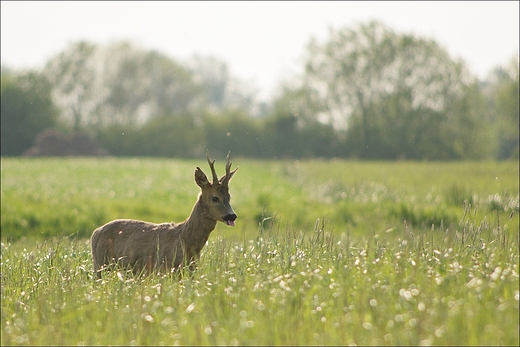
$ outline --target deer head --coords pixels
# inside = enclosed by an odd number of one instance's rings
[[[202,170],[198,166],[195,171],[195,182],[201,189],[200,201],[209,211],[209,217],[217,221],[220,221],[230,226],[234,226],[237,217],[230,204],[230,196],[228,188],[228,185],[233,176],[238,169],[238,167],[232,171],[230,171],[231,165],[229,154],[229,152],[226,158],[226,174],[219,179],[215,171],[214,164],[215,160],[211,161],[207,151],[207,160],[211,169],[213,181],[211,184]]]

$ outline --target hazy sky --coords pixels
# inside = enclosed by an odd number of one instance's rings
[[[312,37],[325,41],[330,27],[335,29],[373,20],[379,20],[394,30],[434,39],[455,58],[462,58],[474,74],[483,79],[495,66],[505,64],[519,49],[519,1],[461,2],[351,2],[345,1],[327,2],[323,1],[313,2],[191,2],[120,2],[43,2],[21,2],[1,1],[1,65],[17,68],[39,68],[54,55],[62,51],[73,41],[87,40],[97,43],[108,43],[115,40],[128,40],[146,49],[155,49],[177,60],[186,61],[194,54],[214,55],[227,63],[233,75],[256,86],[261,97],[268,98],[280,80],[288,78],[302,69],[306,45]]]

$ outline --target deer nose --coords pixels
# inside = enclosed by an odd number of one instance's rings
[[[223,218],[227,225],[232,226],[236,225],[235,224],[234,222],[237,218],[237,215],[234,213],[224,216]]]
[[[235,221],[237,219],[237,215],[234,213],[226,215],[223,219],[226,221]]]

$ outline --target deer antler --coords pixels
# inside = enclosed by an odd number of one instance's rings
[[[230,161],[230,152],[228,152],[226,159],[226,172],[225,176],[221,177],[220,182],[221,185],[228,185],[229,182],[231,178],[238,168],[238,166],[235,170],[231,171],[230,170],[232,164]]]
[[[214,164],[215,160],[211,161],[209,157],[209,153],[207,150],[207,160],[211,169],[212,173],[213,181],[213,185],[219,184],[219,181],[217,175],[215,171]]]
[[[226,170],[225,168],[226,174],[226,180],[229,179],[230,173],[230,168],[232,163],[230,161],[230,151],[229,151],[226,157]]]

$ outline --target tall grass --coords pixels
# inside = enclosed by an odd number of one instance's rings
[[[175,275],[158,273],[144,278],[135,278],[120,271],[107,272],[102,281],[93,280],[87,245],[84,241],[58,239],[30,244],[2,244],[2,344],[337,344],[517,344],[519,299],[518,278],[518,232],[504,239],[497,227],[475,219],[472,212],[468,210],[459,233],[454,234],[438,229],[416,235],[412,230],[398,237],[388,230],[357,241],[346,234],[335,237],[318,222],[313,230],[297,232],[274,225],[267,231],[260,224],[257,239],[231,243],[218,234],[205,250],[197,271],[190,277],[179,278]]]
[[[128,344],[249,344],[386,344],[416,345],[421,344],[519,344],[519,293],[518,163],[455,163],[434,165],[427,163],[285,162],[236,161],[241,167],[231,184],[232,203],[239,216],[236,229],[218,226],[203,251],[197,272],[181,275],[156,273],[147,277],[134,277],[122,269],[105,273],[102,280],[94,279],[87,237],[94,227],[116,217],[141,218],[154,221],[177,220],[187,217],[197,193],[191,172],[199,162],[155,160],[2,160],[1,344]]]

